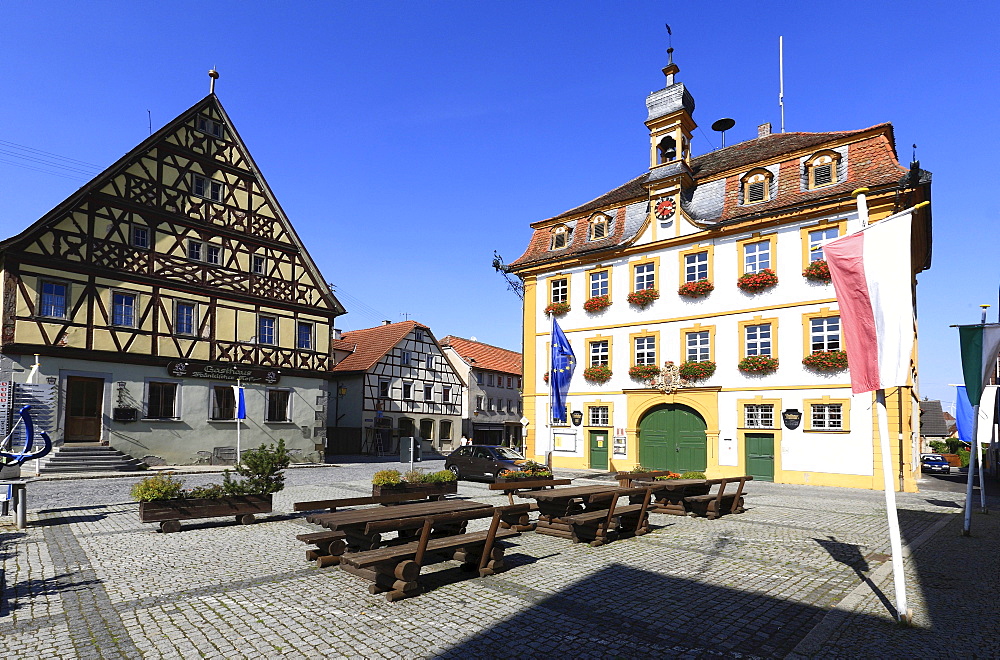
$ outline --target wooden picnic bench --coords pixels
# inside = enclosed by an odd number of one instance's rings
[[[500,482],[489,484],[489,490],[501,490],[508,496],[509,504],[514,505],[514,497],[524,491],[533,491],[553,488],[558,485],[571,485],[572,479],[521,479],[516,481]],[[501,521],[501,527],[505,529],[512,528],[518,531],[531,531],[535,529],[535,525],[530,520],[529,512],[538,511],[537,503],[531,502],[529,511],[520,514],[506,514]]]
[[[430,499],[444,499],[436,494],[412,492],[408,493],[397,493],[375,496],[368,496],[327,500],[297,502],[293,504],[293,511],[314,511],[324,509],[332,512],[340,508],[372,504],[389,505],[423,501]]]
[[[690,496],[684,498],[684,505],[692,515],[701,516],[711,519],[715,519],[727,513],[741,513],[745,511],[743,507],[744,501],[743,495],[746,482],[753,479],[749,474],[744,476],[707,480],[708,484],[717,485],[717,491],[713,494]],[[728,484],[739,483],[735,491],[725,491]]]
[[[618,537],[647,531],[648,488],[636,489],[624,489],[614,486],[595,485],[537,491],[520,492],[519,497],[536,499],[539,513],[535,531],[541,534],[571,539],[575,542],[587,542],[595,546],[604,544]],[[620,496],[638,495],[641,491],[644,500],[642,504],[617,507],[617,501]]]
[[[420,594],[419,573],[424,566],[452,559],[462,562],[463,568],[478,571],[478,576],[487,576],[504,570],[503,557],[505,546],[496,542],[519,535],[518,531],[512,529],[500,530],[502,516],[528,512],[528,504],[500,507],[485,506],[441,514],[372,521],[366,524],[366,532],[379,533],[392,530],[400,531],[419,530],[419,536],[405,544],[342,555],[340,568],[370,581],[369,593],[385,593],[386,600],[391,601]],[[484,531],[432,538],[432,530],[444,523],[473,520],[492,517],[489,528]]]

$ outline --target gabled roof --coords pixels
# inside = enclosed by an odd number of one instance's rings
[[[325,284],[325,280],[277,200],[217,96],[210,93],[144,140],[50,211],[18,234],[0,242],[0,252],[11,249],[16,250],[61,220],[65,214],[78,207],[92,194],[99,192],[117,177],[134,165],[149,152],[163,145],[187,123],[210,108],[215,110],[224,121],[228,133],[247,166],[248,173],[254,177],[268,203],[272,206],[277,220],[288,234],[290,243],[300,252],[303,266],[315,283],[327,311],[337,315],[343,314],[347,311]],[[162,213],[158,208],[153,212]]]
[[[356,345],[354,352],[332,368],[333,372],[359,372],[369,370],[416,328],[420,328],[430,332],[429,327],[411,320],[385,325],[343,333],[342,341],[349,345]]]
[[[949,426],[945,418],[940,400],[919,400],[920,418],[919,417],[920,435],[928,437],[948,437],[950,433]]]
[[[441,339],[441,346],[446,347],[451,346],[467,363],[478,368],[512,374],[521,375],[523,367],[522,354],[480,342],[449,335]]]

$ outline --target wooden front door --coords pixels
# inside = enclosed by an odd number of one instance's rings
[[[774,435],[765,433],[761,434],[749,433],[745,435],[746,464],[747,474],[753,476],[755,480],[774,482]]]
[[[593,469],[600,469],[607,470],[609,466],[608,461],[608,446],[609,444],[607,431],[590,431],[590,442],[589,467]]]
[[[101,441],[102,421],[102,405],[104,389],[104,380],[97,378],[74,377],[70,376],[67,380],[65,431],[64,438],[66,442],[97,442]]]
[[[685,406],[671,404],[658,407],[646,415],[640,423],[639,440],[639,454],[640,464],[645,468],[657,470],[669,470],[680,473],[687,471],[704,471],[707,466],[707,448],[706,423],[698,413]]]

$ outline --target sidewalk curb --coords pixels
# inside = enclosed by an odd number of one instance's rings
[[[166,472],[177,475],[220,474],[227,470],[232,470],[234,466],[155,466],[145,470],[129,471],[98,472],[62,473],[43,474],[39,476],[29,476],[28,480],[32,482],[57,481],[92,479],[143,477],[153,474]],[[304,463],[291,465],[286,469],[323,468],[343,467],[343,464],[314,464]]]
[[[851,616],[855,608],[866,598],[873,593],[867,583],[861,583],[852,590],[827,613],[823,618],[796,646],[785,658],[802,659],[816,657],[822,649],[825,642],[844,620]],[[917,537],[912,543],[903,546],[902,555],[904,560],[951,522],[960,514],[947,514]],[[892,574],[892,561],[887,561],[869,575],[870,583],[880,584]]]

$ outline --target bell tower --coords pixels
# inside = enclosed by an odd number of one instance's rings
[[[666,79],[666,86],[661,90],[650,93],[646,100],[648,115],[645,123],[650,133],[650,173],[647,180],[650,196],[650,210],[657,220],[660,230],[675,226],[674,219],[680,204],[680,194],[682,189],[693,184],[690,167],[691,153],[690,145],[693,132],[697,126],[692,117],[695,107],[694,99],[683,84],[675,81],[679,68],[673,61],[673,47],[667,49],[668,63],[662,71]]]

